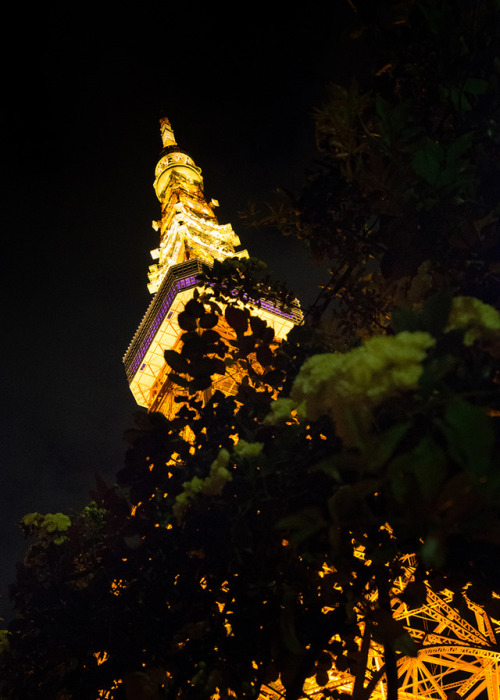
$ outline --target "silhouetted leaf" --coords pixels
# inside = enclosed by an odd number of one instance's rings
[[[263,367],[267,366],[271,364],[273,360],[273,354],[269,347],[265,346],[259,346],[256,351],[256,356],[258,361]]]
[[[189,331],[196,329],[197,325],[196,318],[185,310],[178,315],[177,319],[179,326],[182,330]]]
[[[250,326],[253,333],[257,338],[261,338],[267,326],[266,322],[262,319],[255,315],[251,315],[250,320]]]
[[[216,343],[220,340],[221,336],[218,332],[211,329],[208,329],[203,332],[201,338],[202,336],[203,341],[207,343],[208,344],[212,344]]]
[[[184,388],[189,388],[190,384],[188,380],[174,373],[170,373],[168,376],[171,381],[175,384]]]
[[[249,313],[247,309],[240,309],[230,305],[228,305],[225,310],[225,318],[229,325],[235,330],[239,333],[243,333],[247,330],[248,324]]]
[[[195,299],[191,299],[186,303],[184,311],[194,318],[198,318],[202,317],[205,313],[205,309],[203,304]]]
[[[164,350],[164,359],[174,371],[174,372],[178,374],[189,373],[189,364],[185,357],[184,357],[177,352],[173,350]]]
[[[213,328],[217,325],[219,318],[215,313],[206,313],[199,319],[199,324],[201,328],[209,329]]]

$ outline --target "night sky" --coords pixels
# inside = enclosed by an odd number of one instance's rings
[[[87,502],[95,471],[112,481],[124,458],[123,432],[132,425],[135,406],[125,378],[121,359],[150,301],[146,272],[158,240],[150,222],[161,214],[152,186],[161,143],[158,120],[163,115],[169,116],[178,141],[202,168],[207,197],[219,199],[219,223],[231,223],[250,253],[267,261],[271,270],[290,285],[306,306],[316,297],[320,271],[307,266],[305,252],[298,243],[267,232],[245,229],[237,214],[251,202],[264,202],[277,186],[297,190],[315,156],[313,110],[324,102],[326,84],[347,75],[349,59],[340,40],[354,18],[348,0],[336,0],[320,15],[258,13],[256,6],[235,6],[234,16],[189,4],[184,11],[169,7],[151,15],[121,6],[114,16],[74,16],[75,6],[43,11],[11,27],[14,50],[5,64],[8,123],[4,130],[4,173],[2,305],[2,414],[0,515],[2,568],[0,585],[4,595],[24,546],[16,522],[26,513],[68,511]],[[6,598],[0,601],[0,614],[9,615]]]

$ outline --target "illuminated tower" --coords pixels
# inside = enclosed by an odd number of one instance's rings
[[[159,411],[170,417],[174,410],[173,398],[177,389],[168,378],[169,369],[164,359],[164,351],[178,347],[182,331],[177,322],[177,317],[193,294],[193,288],[199,285],[197,276],[202,270],[202,263],[209,264],[230,257],[249,257],[246,250],[235,252],[240,243],[230,224],[220,225],[214,212],[217,202],[205,200],[201,170],[185,150],[178,145],[168,119],[162,119],[160,123],[163,146],[155,171],[154,189],[161,204],[161,219],[153,223],[153,228],[160,233],[159,246],[150,252],[155,263],[149,267],[149,290],[154,297],[124,357],[125,368],[131,390],[138,404],[152,411]],[[294,324],[301,320],[299,305],[290,313],[285,313],[264,300],[260,300],[260,305],[248,303],[252,312],[265,320],[273,329],[276,339],[283,339]],[[228,394],[234,389],[236,379],[222,376],[215,382],[218,388]],[[223,337],[229,331],[222,318],[218,329]]]

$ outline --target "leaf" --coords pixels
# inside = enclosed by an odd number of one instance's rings
[[[393,642],[393,646],[394,650],[401,652],[404,656],[417,657],[418,655],[419,647],[406,630],[401,635],[395,638]]]
[[[184,333],[181,338],[183,342],[181,350],[182,355],[192,360],[197,358],[205,351],[206,343],[201,336],[196,333]]]
[[[429,333],[435,337],[441,334],[444,330],[448,322],[452,304],[452,293],[450,289],[445,287],[441,289],[435,294],[431,296],[425,304],[422,311],[421,317],[425,328]]]
[[[177,320],[179,326],[182,330],[189,331],[196,329],[197,325],[196,318],[194,317],[185,310],[178,315]]]
[[[391,325],[395,333],[398,333],[404,331],[408,331],[412,332],[422,330],[422,322],[419,314],[411,309],[405,308],[396,308],[393,312],[391,319]]]
[[[173,350],[164,350],[164,359],[174,371],[179,374],[189,373],[189,364],[185,357]]]
[[[283,383],[285,376],[283,371],[278,369],[273,369],[268,371],[262,376],[262,380],[274,388],[278,388]]]
[[[264,342],[271,343],[274,339],[274,331],[272,327],[268,326],[267,326],[262,335],[262,341]]]
[[[194,318],[198,318],[202,317],[205,313],[205,309],[203,304],[195,299],[190,299],[185,306],[184,311]]]
[[[297,636],[295,624],[294,605],[293,593],[285,594],[285,599],[280,618],[280,629],[283,642],[287,649],[293,654],[299,655],[303,654],[305,650],[303,646],[300,642]]]
[[[214,313],[206,313],[200,318],[199,323],[200,327],[206,329],[211,329],[215,327],[219,321],[219,317]]]
[[[395,450],[408,431],[411,426],[411,422],[406,422],[397,424],[393,426],[388,430],[382,433],[378,439],[374,439],[368,444],[369,452],[368,457],[370,469],[377,469],[385,464],[392,456]]]
[[[309,507],[293,515],[281,519],[277,524],[278,529],[290,532],[290,539],[294,544],[298,544],[307,539],[312,535],[324,528],[327,524],[320,509],[316,507]]]
[[[210,344],[218,343],[221,337],[219,333],[218,332],[211,329],[208,329],[203,332],[201,336],[204,342]]]
[[[255,340],[253,335],[240,335],[239,333],[236,345],[239,351],[239,355],[242,357],[247,357],[250,353],[254,351],[255,347]]]
[[[202,375],[193,379],[189,384],[189,389],[191,392],[202,391],[209,388],[212,383],[210,375]]]
[[[246,309],[240,309],[230,305],[228,305],[225,310],[224,316],[228,324],[235,330],[239,333],[244,333],[247,329],[248,325],[249,311]]]
[[[328,673],[326,669],[319,669],[316,674],[316,682],[319,687],[323,687],[327,685],[329,681],[329,678]]]
[[[421,548],[420,555],[425,566],[439,569],[445,564],[446,558],[446,552],[441,538],[430,534],[425,540]]]
[[[430,138],[426,138],[423,146],[415,153],[412,161],[412,165],[415,172],[423,178],[428,184],[432,185],[436,184],[440,173],[444,164],[444,152],[442,148]]]
[[[189,388],[190,384],[190,382],[186,379],[176,374],[172,373],[171,372],[168,376],[168,377],[173,383],[184,388]]]
[[[204,357],[199,359],[192,365],[191,374],[194,377],[210,376],[214,374],[225,374],[225,364],[220,358],[214,358]]]
[[[223,316],[222,315],[222,311],[219,305],[213,301],[209,301],[208,304],[210,306],[211,312],[219,317]]]
[[[391,486],[397,500],[403,500],[407,497],[413,498],[415,496],[411,492],[411,480],[405,479],[405,475],[413,474],[419,487],[421,493],[425,500],[431,500],[436,494],[446,475],[447,467],[446,455],[431,436],[424,436],[411,451],[401,454],[392,461],[389,467],[389,473],[391,477]]]
[[[250,326],[253,333],[257,338],[262,338],[263,334],[267,327],[266,322],[258,317],[251,314],[250,321]]]
[[[396,620],[391,613],[383,609],[379,608],[374,610],[372,614],[374,625],[374,639],[390,645],[394,649],[402,652],[406,655],[416,656],[418,651],[418,647],[413,641],[406,630],[402,620]]]
[[[491,458],[495,437],[491,420],[483,409],[464,400],[455,398],[449,404],[445,412],[444,421],[438,424],[446,439],[449,452],[454,459],[467,471],[477,477],[483,476],[489,471],[491,464]]]
[[[478,78],[467,78],[464,85],[464,91],[470,94],[479,95],[485,93],[488,87],[488,82],[482,79]]]
[[[448,164],[458,161],[465,152],[469,150],[472,145],[473,137],[473,132],[468,132],[463,134],[453,141],[447,149],[446,156],[446,160]]]
[[[271,364],[273,360],[273,354],[269,347],[265,346],[259,346],[256,352],[256,356],[259,363],[264,367],[265,367]]]

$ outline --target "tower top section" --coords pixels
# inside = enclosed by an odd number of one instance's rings
[[[158,198],[163,204],[169,197],[169,185],[174,174],[174,179],[179,176],[187,182],[202,188],[203,182],[201,174],[201,170],[185,150],[178,146],[172,127],[167,117],[160,119],[160,125],[163,148],[160,154],[160,158],[156,166],[154,188]]]
[[[247,251],[234,251],[241,244],[230,224],[222,225],[218,223],[214,208],[217,204],[216,200],[207,201],[204,194],[201,170],[185,150],[177,144],[169,119],[163,117],[160,121],[160,128],[163,147],[155,171],[154,189],[161,204],[162,214],[160,220],[153,222],[153,228],[160,233],[159,247],[151,252],[152,258],[159,262],[150,266],[148,275],[149,279],[148,289],[152,293],[158,292],[169,270],[174,266],[195,259],[210,265],[216,260],[221,261],[228,257],[248,257]]]

